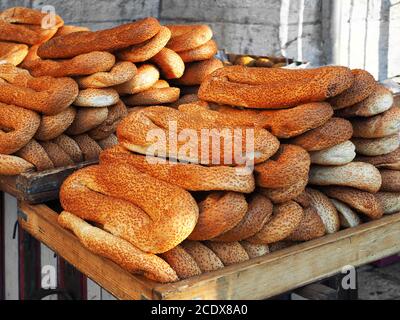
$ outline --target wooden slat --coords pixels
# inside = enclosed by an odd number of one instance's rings
[[[138,276],[132,275],[125,271],[109,260],[96,256],[83,247],[73,234],[61,228],[56,222],[57,214],[45,205],[32,205],[20,203],[21,210],[27,215],[27,221],[20,221],[23,227],[108,291],[119,299],[263,299],[278,295],[338,273],[346,265],[358,266],[393,254],[400,251],[400,214],[385,217],[377,221],[367,223],[355,228],[349,229],[312,241],[304,243],[255,259],[173,284],[158,284]]]

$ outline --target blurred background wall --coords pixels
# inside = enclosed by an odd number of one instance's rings
[[[400,75],[400,0],[68,0],[0,0],[0,9],[20,5],[41,9],[45,5],[53,5],[67,23],[87,26],[95,30],[105,28],[146,16],[155,16],[165,23],[207,23],[212,27],[220,48],[225,48],[228,52],[260,54],[281,54],[301,60],[307,60],[316,65],[334,63],[367,69],[380,79]]]

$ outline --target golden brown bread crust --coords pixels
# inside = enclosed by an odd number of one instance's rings
[[[240,263],[249,260],[249,256],[245,250],[239,242],[232,242],[226,243],[208,241],[204,243],[218,256],[225,266],[229,266],[230,265]]]
[[[252,244],[246,241],[240,241],[241,246],[243,247],[249,256],[250,259],[253,259],[258,257],[263,256],[269,253],[269,246],[265,244]]]
[[[102,153],[100,157],[100,164],[115,166],[122,162],[133,166],[137,169],[161,180],[166,181],[190,191],[202,191],[221,190],[249,193],[253,192],[255,184],[251,171],[246,174],[239,172],[234,168],[226,166],[219,166],[209,167],[193,164],[188,164],[180,162],[169,162],[147,156],[147,157],[133,153],[120,146],[117,146]]]
[[[22,148],[25,145],[32,139],[40,125],[40,116],[35,112],[12,105],[0,103],[0,153],[5,154],[11,154]]]
[[[24,68],[28,69],[33,76],[37,77],[42,76],[63,77],[67,77],[89,75],[99,72],[109,71],[115,65],[115,58],[112,54],[105,52],[94,51],[86,54],[79,55],[71,59],[55,60],[47,60],[37,59],[24,62]]]
[[[364,138],[353,138],[352,141],[356,147],[356,152],[359,154],[372,157],[377,156],[385,155],[395,151],[395,150],[399,148],[400,144],[400,136],[397,132],[396,134],[389,136],[381,138],[366,139]]]
[[[382,179],[382,185],[380,191],[393,192],[400,192],[400,171],[393,170],[381,169],[380,171]]]
[[[354,81],[351,87],[345,91],[329,100],[330,103],[335,110],[345,108],[351,106],[360,102],[367,98],[373,93],[377,86],[377,83],[372,75],[368,71],[357,69],[351,71],[354,76]]]
[[[38,55],[44,59],[48,59],[71,58],[80,54],[88,53],[94,51],[111,51],[124,48],[146,41],[158,33],[160,29],[159,23],[156,18],[149,17],[135,22],[122,25],[109,29],[93,32],[76,32],[54,38],[41,45],[38,50]]]
[[[198,208],[196,202],[188,192],[178,187],[154,178],[131,167],[122,164],[115,168],[110,166],[93,166],[77,171],[66,179],[61,188],[60,197],[63,208],[84,219],[100,223],[107,231],[128,241],[143,251],[153,253],[163,253],[175,247],[185,239],[192,231],[195,226],[198,216]],[[90,203],[86,199],[91,199]],[[136,192],[140,190],[145,192]]]
[[[75,164],[74,163],[74,162],[68,154],[61,148],[58,145],[51,141],[42,141],[38,143],[43,147],[43,148],[46,152],[56,168],[59,167],[63,167],[67,166]]]
[[[374,194],[368,192],[346,187],[325,187],[323,190],[324,193],[330,197],[338,200],[343,202],[353,208],[357,211],[367,216],[372,219],[378,219],[382,217],[383,213],[383,208]]]
[[[21,158],[17,156],[0,154],[0,175],[17,175],[24,172],[29,171],[34,169],[34,165]]]
[[[82,135],[72,136],[73,140],[77,143],[82,152],[84,160],[86,161],[91,160],[97,160],[99,157],[102,150],[100,146],[96,143],[96,141],[91,138],[86,134],[80,134]]]
[[[108,115],[106,120],[101,124],[97,127],[89,131],[88,133],[91,138],[95,140],[101,140],[106,138],[116,131],[117,126],[121,120],[123,118],[129,113],[124,103],[120,99],[115,105],[108,107]]]
[[[117,91],[111,88],[101,89],[88,88],[86,89],[80,90],[78,95],[74,102],[74,105],[82,107],[107,107],[116,104],[119,100],[119,96]]]
[[[0,66],[0,102],[16,105],[28,109],[41,112],[47,115],[54,115],[69,107],[76,98],[78,94],[78,87],[75,81],[71,78],[31,77],[27,71],[15,67],[9,64],[4,64]],[[2,82],[1,79],[7,80]]]
[[[400,212],[400,193],[396,192],[379,192],[374,196],[376,196],[382,207],[384,214],[387,215],[396,213]]]
[[[236,226],[243,218],[248,210],[248,206],[245,198],[243,194],[231,192],[212,192],[204,200],[198,203],[199,211],[199,217],[196,225],[193,231],[189,236],[188,239],[193,240],[207,240],[212,239],[222,234]]]
[[[127,96],[123,99],[125,103],[129,106],[157,105],[167,104],[172,103],[178,100],[180,93],[180,89],[175,87],[159,88],[155,88],[153,87],[149,89],[138,93],[134,95]]]
[[[318,151],[329,148],[342,143],[346,141],[351,139],[353,133],[353,129],[351,123],[347,120],[340,118],[332,118],[320,127],[311,130],[301,135],[290,140],[290,143],[297,145],[303,148],[308,151]]]
[[[312,166],[309,175],[309,184],[319,185],[320,186],[335,185],[352,187],[374,193],[380,190],[382,179],[379,170],[370,164],[362,162],[352,162],[342,166]]]
[[[173,282],[178,280],[178,277],[173,269],[162,259],[155,255],[144,253],[136,247],[128,242],[101,229],[92,226],[78,217],[68,212],[64,211],[58,216],[58,221],[61,226],[72,231],[79,239],[82,244],[88,249],[96,254],[107,258],[113,261],[129,272],[142,274],[152,280],[160,282]]]
[[[240,106],[250,108],[259,108],[272,109],[293,107],[302,104],[313,102],[320,102],[337,95],[341,93],[352,85],[354,76],[349,68],[334,66],[300,70],[292,70],[277,68],[248,68],[241,66],[229,66],[216,71],[205,79],[200,86],[199,95],[200,99],[211,102],[236,106]]]
[[[356,157],[355,146],[351,141],[346,141],[342,143],[326,149],[318,151],[310,152],[311,162],[314,164],[331,166],[332,165],[344,165],[350,163]]]
[[[164,78],[168,79],[172,79],[181,78],[184,73],[185,69],[185,65],[180,56],[176,52],[172,50],[167,48],[163,48],[159,53],[152,57],[151,61],[156,64],[159,68]]]
[[[173,108],[159,106],[155,107],[148,107],[138,111],[132,112],[125,118],[121,122],[117,129],[117,135],[121,145],[129,150],[143,154],[162,156],[167,155],[171,158],[209,165],[232,164],[243,164],[249,160],[259,163],[264,161],[274,154],[279,147],[279,141],[266,130],[258,128],[251,129],[236,125],[237,120],[226,117],[215,122],[214,114],[210,114],[205,111],[201,113],[182,112]],[[196,134],[198,139],[205,139],[201,132],[207,129],[212,133],[212,140],[207,147],[204,143],[199,143],[188,148],[184,146],[186,142],[178,141],[176,147],[172,147],[175,143],[168,133],[171,123],[176,125],[177,135],[184,130],[190,129],[192,134]],[[155,140],[153,137],[153,142],[149,140],[147,134],[151,132],[165,135],[166,143],[154,145]],[[219,140],[221,148],[218,153],[212,152],[212,144]],[[253,140],[252,152],[248,152],[249,146],[247,142],[249,138]]]
[[[307,208],[311,206],[311,198],[308,193],[304,190],[301,194],[294,198],[293,201],[297,202],[299,204],[304,208]]]
[[[182,247],[179,245],[174,248],[160,255],[172,268],[176,273],[181,280],[196,276],[201,274],[202,272],[193,257]]]
[[[294,241],[309,241],[321,237],[325,235],[325,227],[321,218],[314,207],[304,208],[304,216],[296,230],[290,234],[287,240]]]
[[[66,135],[62,134],[52,141],[56,144],[68,154],[74,162],[75,163],[79,163],[83,161],[83,154],[77,143],[73,139]]]
[[[253,236],[245,240],[253,244],[267,244],[276,242],[282,240],[286,238],[295,231],[301,222],[303,218],[304,214],[303,210],[300,205],[293,201],[291,201],[281,204],[275,205],[273,209],[273,214],[269,221],[265,224],[261,230]]]
[[[257,185],[264,188],[270,188],[275,189],[288,187],[294,184],[303,177],[308,175],[311,162],[308,152],[302,148],[294,145],[285,144],[281,144],[279,150],[268,160],[255,166],[255,176]]]
[[[185,51],[199,47],[203,45],[209,41],[212,37],[212,31],[210,27],[206,25],[167,25],[167,26],[171,32],[171,38],[168,43],[167,47],[177,52]]]
[[[25,58],[28,54],[28,46],[24,44],[20,44],[8,42],[0,42],[0,63],[9,63],[15,66],[19,65]]]
[[[148,40],[138,44],[129,47],[118,52],[117,53],[118,58],[122,60],[136,63],[139,62],[143,62],[152,58],[163,49],[168,42],[171,36],[170,30],[166,26],[161,26],[160,30],[155,36]]]
[[[170,105],[172,107],[176,108],[180,106],[181,105],[195,103],[199,103],[200,101],[196,94],[186,94],[182,96],[181,96],[178,100]],[[205,101],[204,103],[208,105]]]
[[[68,128],[66,132],[69,135],[78,135],[86,132],[100,125],[107,119],[108,115],[108,107],[103,107],[101,108],[78,108],[74,119],[72,123]]]
[[[23,7],[12,7],[0,12],[0,20],[4,20],[11,23],[23,24],[34,25],[42,25],[44,19],[48,18],[46,13],[44,13],[39,10]],[[60,27],[64,25],[64,21],[59,15],[55,15],[54,20],[55,24],[54,27]]]
[[[1,19],[0,20],[0,29],[1,31],[0,36],[0,40],[3,41],[13,42],[25,44],[30,45],[34,45],[40,43],[41,39],[39,34],[23,25],[13,24],[10,23]]]
[[[400,108],[396,107],[393,107],[387,111],[376,116],[370,117],[366,119],[359,118],[351,120],[354,132],[352,137],[367,138],[380,138],[396,134],[400,131]]]
[[[193,258],[196,262],[202,272],[209,272],[221,269],[225,266],[224,265],[218,256],[210,249],[199,241],[195,241],[185,240],[181,245]]]
[[[55,115],[48,116],[42,115],[40,125],[34,137],[39,140],[51,140],[57,137],[63,133],[73,122],[77,113],[76,114],[76,109],[72,107],[68,107],[59,113]]]
[[[90,31],[90,29],[86,27],[80,26],[68,25],[64,25],[58,29],[56,34],[53,36],[56,37],[76,32],[80,32],[84,31],[85,32]]]
[[[398,148],[392,152],[385,155],[370,157],[372,156],[362,156],[358,155],[355,159],[355,161],[366,162],[371,164],[377,167],[378,168],[382,168],[396,170],[400,170],[400,148]]]
[[[112,148],[118,144],[118,140],[116,136],[113,134],[112,134],[107,137],[103,139],[99,140],[96,141],[103,150]]]
[[[227,242],[240,241],[248,238],[254,235],[262,229],[265,223],[271,218],[273,210],[273,206],[270,200],[264,196],[256,193],[251,195],[250,201],[248,201],[248,209],[245,216],[243,218],[235,227],[215,238],[211,241]]]
[[[208,75],[212,74],[214,71],[223,67],[223,63],[219,59],[213,58],[212,59],[195,62],[186,65],[184,75],[175,81],[180,85],[189,86],[200,85],[206,79]]]
[[[359,116],[360,117],[368,117],[376,115],[386,111],[393,106],[393,95],[390,90],[382,85],[377,85],[373,93],[364,100],[352,106],[342,109],[336,111],[336,115],[343,118]]]
[[[15,155],[27,161],[35,166],[37,171],[41,171],[54,168],[54,165],[49,156],[45,150],[36,140],[32,139],[30,142],[17,152]]]
[[[218,50],[217,43],[213,40],[209,40],[209,41],[202,45],[198,47],[191,49],[183,51],[181,51],[178,53],[182,59],[185,63],[197,61],[207,60],[212,58],[217,54]]]
[[[81,77],[77,79],[78,84],[80,88],[105,88],[124,83],[132,79],[136,75],[137,69],[135,65],[129,62],[123,61],[122,62],[118,62],[109,69],[96,71],[96,73],[90,73],[90,75],[85,77]]]
[[[146,90],[151,88],[159,79],[160,75],[158,69],[154,66],[150,64],[142,64],[137,70],[137,74],[130,80],[125,83],[118,85],[114,87],[120,95],[135,94]]]

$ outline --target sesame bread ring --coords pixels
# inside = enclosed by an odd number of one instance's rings
[[[331,118],[322,126],[309,131],[301,135],[290,140],[291,143],[299,146],[303,148],[308,151],[318,151],[326,149],[342,143],[346,141],[351,139],[353,133],[353,129],[351,123],[347,120],[340,118]]]
[[[58,216],[58,223],[64,228],[71,230],[79,239],[84,246],[92,252],[109,259],[113,261],[124,269],[132,273],[139,273],[152,280],[160,282],[173,282],[178,280],[178,277],[173,269],[161,258],[155,255],[143,252],[133,245],[117,236],[111,234],[103,230],[93,226],[76,216],[68,212],[64,211]]]
[[[58,28],[56,27],[51,28],[47,29],[42,28],[40,25],[30,25],[24,24],[26,25],[22,25],[26,28],[33,31],[39,35],[39,42],[35,44],[35,46],[37,45],[38,46],[43,43],[49,40],[54,37],[58,30]]]
[[[347,187],[324,187],[323,192],[328,196],[335,199],[340,201],[346,204],[357,211],[363,214],[372,219],[378,219],[382,217],[383,213],[383,209],[381,204],[375,194],[364,191]]]
[[[120,95],[135,94],[146,90],[151,88],[159,79],[160,75],[158,69],[154,66],[150,64],[144,64],[138,68],[135,76],[129,81],[125,83],[118,85],[114,87]]]
[[[226,118],[222,121],[215,122],[212,116],[208,117],[208,112],[198,113],[183,112],[169,107],[156,106],[158,107],[148,107],[141,110],[129,113],[121,122],[117,129],[117,135],[121,145],[130,150],[142,154],[162,156],[167,155],[171,158],[209,165],[238,164],[242,165],[250,160],[259,163],[265,161],[276,152],[279,147],[279,141],[266,130],[258,128],[247,128],[236,125],[238,121],[233,118]],[[204,129],[208,129],[208,136],[214,140],[225,140],[220,143],[219,152],[213,152],[212,142],[204,147],[204,143],[197,143],[189,148],[185,141],[179,140],[173,149],[169,147],[175,144],[169,133],[171,122],[176,124],[176,130],[178,135],[184,130],[194,136],[204,140]],[[154,143],[156,139],[151,140],[148,136],[149,131],[165,136],[166,144]],[[251,139],[251,148],[247,143]]]
[[[213,73],[214,71],[223,67],[223,63],[219,59],[213,58],[212,59],[196,62],[191,63],[186,65],[184,75],[175,81],[179,84],[186,86],[194,86],[199,85],[205,80],[207,76]]]
[[[337,116],[346,118],[351,117],[368,117],[376,115],[384,112],[388,110],[392,107],[393,103],[393,95],[391,91],[382,85],[377,85],[373,93],[364,100],[352,106],[343,109],[337,110],[336,114]]]
[[[243,247],[249,256],[250,259],[253,259],[258,257],[263,256],[269,253],[269,246],[265,244],[252,244],[246,241],[240,241],[241,246]]]
[[[68,154],[61,148],[58,145],[51,141],[40,141],[39,143],[44,149],[53,163],[55,168],[68,166],[74,164],[74,162]]]
[[[380,138],[396,134],[400,131],[400,108],[396,107],[392,107],[392,108],[385,112],[376,116],[371,117],[366,119],[355,119],[351,120],[353,127],[353,137],[366,138]]]
[[[358,155],[355,159],[355,161],[366,162],[371,164],[378,168],[388,169],[395,170],[400,170],[400,148],[398,148],[392,152],[385,155],[371,157],[369,156],[362,156]]]
[[[179,88],[172,87],[164,88],[155,88],[153,87],[149,89],[138,93],[134,95],[127,96],[123,99],[125,103],[129,106],[157,105],[173,103],[179,99],[180,92]]]
[[[221,269],[225,266],[224,265],[219,257],[210,249],[199,241],[195,241],[185,240],[181,245],[193,258],[196,262],[202,272],[209,272]]]
[[[400,138],[399,133],[391,136],[380,138],[371,139],[357,138],[353,138],[352,141],[356,147],[356,153],[366,156],[379,156],[388,154],[394,151],[399,148],[400,144]]]
[[[127,62],[118,62],[110,69],[104,70],[100,70],[94,74],[90,73],[90,75],[85,77],[78,78],[77,81],[80,88],[105,88],[124,83],[132,79],[135,75],[137,71],[136,67],[133,63]]]
[[[40,116],[35,112],[12,105],[0,103],[0,154],[11,154],[22,148],[25,145],[32,139],[40,125]]]
[[[379,170],[370,164],[361,162],[352,162],[342,166],[312,166],[309,175],[309,184],[319,185],[320,186],[335,185],[352,187],[374,193],[380,190],[382,179]]]
[[[199,103],[200,101],[197,95],[198,94],[186,94],[181,97],[175,102],[172,104],[171,105],[171,106],[176,108],[180,106],[180,105],[196,103]]]
[[[157,88],[166,88],[170,87],[169,83],[165,80],[161,79],[157,81],[152,87],[152,89]]]
[[[37,171],[41,171],[54,168],[54,164],[45,150],[36,140],[32,139],[32,140],[15,154],[17,156],[27,161],[35,166]]]
[[[153,57],[161,51],[165,47],[169,40],[171,36],[171,32],[166,26],[161,26],[160,30],[155,36],[148,40],[138,44],[132,46],[117,52],[117,55],[120,60],[129,61],[134,63],[147,61]]]
[[[0,19],[0,31],[1,29],[0,37],[0,41],[12,42],[24,44],[31,46],[37,44],[41,42],[40,34],[30,29],[23,25],[15,24],[10,23],[4,20]]]
[[[107,107],[116,104],[119,100],[119,96],[117,91],[113,89],[109,88],[105,89],[97,89],[90,88],[79,91],[78,97],[74,100],[74,105],[82,107]]]
[[[376,196],[382,207],[385,215],[392,214],[400,212],[400,193],[396,192],[379,192],[374,196]]]
[[[308,174],[311,162],[308,152],[302,148],[294,145],[285,144],[281,144],[279,150],[268,160],[255,166],[255,176],[257,185],[262,187],[275,189],[288,187],[296,183],[300,179]]]
[[[17,175],[27,171],[34,170],[34,165],[23,159],[17,156],[0,154],[0,175]]]
[[[393,192],[400,192],[400,171],[391,170],[385,169],[381,169],[380,172],[382,179],[382,185],[380,191]]]
[[[79,163],[83,161],[83,154],[78,144],[73,139],[66,135],[62,134],[53,140],[52,142],[56,144],[67,153],[74,162],[75,163]]]
[[[129,113],[124,103],[120,99],[115,105],[108,107],[108,115],[106,120],[101,124],[97,127],[89,131],[88,133],[91,138],[95,140],[101,140],[106,138],[112,134],[115,133],[117,126],[121,120],[123,118]]]
[[[225,266],[227,266],[243,262],[249,260],[249,256],[245,250],[239,242],[234,242],[226,243],[206,241],[205,243],[220,259]]]
[[[310,103],[302,105],[289,109],[263,111],[259,114],[261,118],[257,117],[260,125],[279,138],[291,138],[302,134],[309,130],[314,129],[323,125],[333,116],[333,109],[328,103],[323,102],[319,103]]]
[[[71,59],[57,60],[47,60],[37,59],[24,63],[24,67],[28,69],[33,76],[37,77],[41,76],[66,77],[88,75],[96,74],[96,73],[109,71],[115,65],[115,57],[111,54],[107,52],[101,52],[95,51],[77,56]]]
[[[245,240],[253,244],[267,244],[272,243],[286,239],[287,237],[295,231],[300,224],[303,218],[304,214],[303,210],[300,205],[293,201],[291,201],[281,204],[275,205],[273,209],[273,214],[271,218],[263,227],[260,231],[253,236]]]
[[[355,145],[350,141],[345,141],[345,142],[323,150],[311,152],[310,151],[311,163],[321,165],[326,165],[330,166],[339,165],[344,165],[353,161],[356,156]]]
[[[213,40],[209,40],[209,41],[202,45],[198,47],[191,49],[183,51],[181,51],[178,53],[183,61],[185,63],[197,61],[207,60],[212,58],[217,54],[218,50],[217,43]]]
[[[69,107],[76,98],[78,94],[78,86],[74,80],[70,78],[35,77],[31,77],[27,71],[15,67],[9,64],[0,65],[0,80],[3,79],[7,81],[0,82],[0,102],[16,105],[28,109],[43,113],[47,115],[54,115]]]
[[[275,204],[283,203],[292,200],[296,198],[303,193],[306,186],[308,182],[308,174],[300,179],[294,184],[288,187],[275,189],[260,188],[259,191],[262,194],[267,197]]]
[[[198,203],[199,209],[199,217],[196,225],[192,233],[189,235],[188,239],[193,240],[206,240],[214,238],[222,234],[236,226],[243,218],[248,210],[248,206],[245,198],[243,194],[231,192],[212,192],[204,200]]]
[[[296,70],[277,68],[250,68],[242,66],[230,66],[219,69],[206,78],[201,84],[199,91],[199,98],[206,101],[224,105],[229,105],[253,108],[278,109],[292,107],[311,102],[320,102],[324,101],[328,98],[338,95],[350,87],[353,83],[354,77],[350,69],[345,67],[331,66],[312,69],[306,69]]]
[[[292,232],[285,240],[296,241],[309,241],[314,239],[319,238],[325,235],[325,227],[323,222],[321,218],[314,207],[309,207],[304,209],[304,216],[296,230]]]
[[[246,193],[251,193],[255,188],[254,177],[250,171],[246,174],[238,171],[234,168],[226,166],[220,166],[208,167],[195,164],[190,164],[179,162],[174,162],[160,161],[160,159],[136,154],[131,152],[120,146],[116,146],[103,152],[100,157],[100,164],[115,166],[122,162],[130,165],[141,171],[161,180],[168,182],[190,191],[201,191],[222,190]]]
[[[7,42],[0,42],[0,63],[9,63],[15,66],[19,65],[25,58],[28,54],[28,46],[24,44],[20,44]]]
[[[78,108],[76,115],[72,123],[65,132],[69,135],[78,135],[86,132],[100,125],[107,119],[108,115],[108,107],[102,107],[100,108]]]
[[[160,255],[172,268],[176,273],[180,280],[186,279],[192,277],[202,274],[201,270],[194,259],[185,249],[179,245],[174,248]]]
[[[78,145],[82,152],[84,160],[86,161],[93,160],[97,160],[99,157],[102,150],[100,146],[96,143],[96,141],[91,138],[86,134],[82,134],[80,135],[71,137],[73,138],[73,139]]]
[[[250,237],[254,235],[261,230],[266,222],[271,218],[273,210],[273,206],[270,200],[264,196],[256,193],[257,194],[253,194],[248,204],[248,209],[245,216],[243,218],[235,227],[215,238],[211,241],[227,242],[240,241]]]
[[[169,79],[174,79],[182,77],[184,73],[185,69],[185,65],[180,56],[176,52],[168,48],[164,48],[150,60],[158,66],[164,78]]]
[[[292,200],[296,202],[299,204],[304,208],[307,208],[311,206],[311,198],[305,190],[300,194]]]
[[[322,220],[323,224],[324,224],[326,233],[331,234],[339,231],[340,227],[340,221],[339,216],[335,207],[331,202],[329,198],[323,193],[315,189],[307,188],[306,191],[310,197],[311,201],[311,205],[316,211]]]
[[[62,36],[65,35],[76,32],[86,32],[90,31],[90,29],[86,27],[80,26],[66,25],[64,25],[58,29],[57,32],[54,37]]]
[[[335,207],[337,211],[339,214],[340,223],[341,227],[346,228],[352,228],[357,226],[361,224],[361,220],[357,214],[348,206],[344,203],[338,200],[334,199],[330,199],[330,200]]]
[[[34,25],[42,25],[43,21],[48,18],[46,13],[44,13],[39,10],[23,7],[12,7],[0,12],[0,20],[4,20],[12,23]],[[64,20],[58,15],[54,15],[54,27],[60,27],[64,25]]]
[[[54,59],[71,58],[81,54],[97,51],[105,51],[109,52],[128,47],[132,45],[141,43],[151,38],[159,32],[160,28],[160,23],[154,18],[150,17],[130,23],[122,25],[109,29],[92,32],[76,32],[54,38],[41,45],[38,51],[38,55],[43,59]]]
[[[118,144],[118,140],[116,136],[113,133],[106,138],[99,140],[96,141],[103,150],[112,148]]]
[[[206,25],[167,25],[167,26],[171,32],[171,38],[167,44],[167,47],[177,52],[193,49],[201,46],[208,42],[212,38],[213,34],[211,28]]]
[[[40,125],[34,137],[39,140],[45,141],[46,140],[51,140],[57,137],[63,133],[74,121],[75,117],[77,113],[75,108],[69,107],[59,113],[55,115],[48,116],[42,115]]]
[[[368,98],[372,94],[373,94],[377,87],[377,83],[372,75],[368,71],[357,69],[355,69],[351,71],[354,76],[354,81],[352,86],[345,91],[329,100],[330,103],[335,110],[342,109],[347,107],[352,106]]]
[[[117,167],[105,166],[92,166],[76,171],[65,180],[61,188],[60,197],[63,208],[84,219],[101,224],[105,230],[124,239],[145,252],[152,253],[163,253],[175,247],[188,237],[194,228],[198,217],[198,207],[192,196],[186,191],[174,185],[159,180],[137,170],[131,166],[121,164]],[[137,192],[137,190],[147,190],[144,192]],[[110,210],[110,208],[118,208],[118,210]]]

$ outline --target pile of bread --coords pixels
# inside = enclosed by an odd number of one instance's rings
[[[57,15],[53,17],[36,10],[16,6],[0,13],[0,106],[2,110],[0,114],[0,175],[14,175],[33,170],[39,171],[76,164],[88,160],[97,160],[101,150],[116,144],[118,140],[114,134],[119,122],[128,114],[129,110],[148,105],[168,104],[179,100],[180,89],[170,85],[199,85],[206,76],[223,65],[220,61],[213,58],[217,51],[211,29],[205,25],[183,26],[161,26],[156,18],[148,18],[106,30],[92,32],[86,28],[64,25],[62,18]],[[53,19],[53,25],[46,26]]]
[[[59,217],[59,224],[74,232],[88,249],[112,260],[126,269],[160,282],[170,282],[191,277],[264,255],[271,251],[320,237],[399,211],[399,175],[400,153],[398,139],[400,118],[398,108],[394,106],[391,92],[378,84],[368,72],[335,66],[298,70],[228,66],[216,70],[203,81],[197,94],[183,97],[173,106],[152,106],[132,111],[117,127],[118,145],[101,152],[100,164],[77,171],[66,180],[61,188],[60,197],[64,210]],[[175,139],[172,130],[183,133],[188,129],[200,134],[204,128],[215,132],[220,152],[214,155],[215,144],[200,145],[186,139]],[[148,133],[163,132],[164,142],[152,150],[155,141]],[[246,141],[251,128],[253,142],[251,150],[234,141]],[[250,160],[255,164],[253,171],[243,164]],[[224,135],[225,128],[233,135]],[[220,155],[240,155],[227,158]]]

